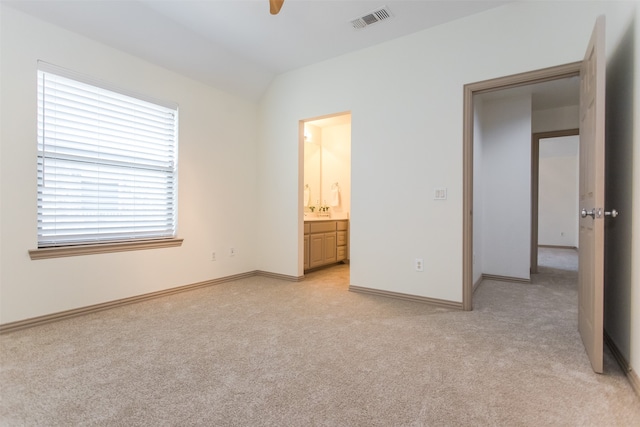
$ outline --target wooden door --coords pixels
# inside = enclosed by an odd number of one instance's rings
[[[604,129],[605,109],[605,67],[604,36],[605,26],[604,17],[598,17],[582,65],[580,75],[581,80],[580,105],[580,163],[579,206],[581,218],[579,224],[579,303],[578,312],[580,334],[594,372],[603,373],[603,334],[604,242],[604,178],[605,133]]]

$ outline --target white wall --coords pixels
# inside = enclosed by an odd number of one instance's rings
[[[6,323],[254,270],[256,263],[256,231],[254,218],[258,199],[256,177],[256,150],[257,106],[77,35],[32,18],[1,5],[1,85],[2,115],[0,119],[1,182],[0,322]],[[107,81],[122,88],[178,103],[180,115],[179,134],[179,210],[178,237],[184,238],[183,247],[31,261],[26,251],[36,248],[36,67],[38,59]],[[232,258],[224,255],[230,246],[237,248],[238,254]],[[217,251],[217,262],[210,261],[211,251]]]
[[[252,105],[132,57],[1,7],[1,47],[0,200],[0,257],[1,323],[256,269],[301,276],[302,216],[299,207],[302,194],[302,148],[298,136],[298,120],[343,111],[352,111],[351,284],[461,302],[462,295],[462,86],[468,83],[581,60],[597,15],[607,13],[607,51],[614,51],[632,16],[639,22],[640,15],[633,2],[517,2],[279,76],[266,92],[259,109],[259,147],[254,146],[256,111]],[[26,250],[35,247],[35,61],[39,59],[95,76],[130,89],[178,102],[181,107],[180,148],[180,235],[186,239],[182,248],[30,262]],[[640,150],[633,150],[633,215],[629,321],[627,330],[618,333],[627,345],[631,365],[640,368]],[[221,251],[231,244],[240,249],[238,258],[209,262],[211,248]],[[634,111],[640,111],[640,77],[636,71],[632,94]],[[635,71],[640,70],[640,30],[634,32]],[[432,188],[445,186],[449,189],[447,201],[433,201]],[[425,272],[413,272],[413,257],[425,258]],[[639,146],[640,123],[635,119],[631,138]]]
[[[578,185],[579,180],[578,169],[578,156],[579,136],[570,136],[557,138],[546,138],[540,140],[539,172],[538,245],[569,246],[578,248],[578,202],[579,198]]]
[[[638,244],[640,240],[640,194],[639,190],[640,164],[640,130],[638,116],[640,109],[640,65],[639,61],[640,41],[639,33],[640,16],[637,9],[634,14],[629,14],[620,34],[612,38],[613,46],[608,52],[606,96],[606,151],[605,210],[617,209],[621,214],[615,219],[605,218],[605,282],[604,289],[605,313],[604,324],[605,330],[634,370],[639,385],[638,370],[640,366],[640,248]]]
[[[579,128],[579,105],[539,110],[534,110],[532,113],[532,132],[535,133],[562,130],[575,129]]]
[[[474,223],[474,227],[482,227],[483,250],[482,271],[486,274],[529,280],[530,276],[531,180],[531,95],[484,101],[482,117],[482,163],[483,167],[482,186],[480,190],[483,202],[482,223]]]
[[[483,227],[482,229],[484,205],[483,194],[483,178],[484,174],[483,163],[483,109],[484,103],[481,96],[475,96],[473,102],[474,106],[473,157],[473,182],[474,186],[473,201],[473,260],[472,262],[473,268],[472,280],[473,284],[477,284],[481,278],[483,273]]]
[[[322,188],[323,194],[321,202],[326,201],[330,206],[332,184],[338,183],[340,190],[340,206],[332,207],[330,209],[333,218],[348,218],[350,206],[351,170],[351,125],[349,123],[326,127],[322,128],[323,166],[322,177],[323,181]]]
[[[640,120],[635,119],[631,126],[632,130],[631,144],[636,147],[632,152],[632,202],[631,266],[631,278],[628,285],[630,292],[630,303],[631,307],[628,326],[629,332],[626,336],[629,341],[629,360],[631,367],[635,369],[636,376],[640,367],[640,149],[636,149],[640,144]],[[633,79],[634,93],[626,95],[632,98],[633,112],[640,112],[640,74],[636,71],[640,70],[640,28],[640,7],[637,7],[633,16],[635,24],[634,33],[632,31],[633,49],[632,69],[636,70]]]
[[[342,111],[352,111],[351,284],[459,302],[462,298],[462,90],[463,84],[581,60],[597,15],[615,7],[609,2],[594,3],[572,2],[518,2],[278,76],[260,103],[260,202],[272,207],[269,214],[260,217],[261,253],[259,268],[286,274],[297,274],[299,247],[302,243],[298,200],[297,123],[301,119]],[[432,192],[434,187],[448,187],[448,201],[433,201]],[[609,28],[613,33],[626,12],[610,13]],[[413,261],[417,256],[425,259],[425,272],[414,272]],[[281,252],[268,251],[268,241],[281,241]],[[545,31],[539,31],[539,22],[545,22]]]
[[[321,167],[322,161],[321,157],[322,145],[322,128],[311,124],[305,124],[305,132],[308,136],[309,140],[305,140],[304,147],[304,185],[309,185],[309,199],[308,206],[312,206],[318,206],[318,202],[322,200],[321,187]]]

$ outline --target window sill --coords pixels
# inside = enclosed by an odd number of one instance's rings
[[[184,239],[178,238],[165,239],[127,242],[82,245],[74,246],[54,247],[28,250],[31,260],[35,260],[64,257],[88,255],[106,253],[164,248],[175,247],[181,246]]]

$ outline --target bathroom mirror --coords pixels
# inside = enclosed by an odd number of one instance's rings
[[[318,206],[326,205],[331,218],[348,218],[350,206],[351,144],[351,114],[345,113],[308,121],[304,123],[304,190],[303,197],[308,193],[308,204],[303,207],[306,214],[312,211],[308,207],[315,206],[314,212],[319,213]],[[303,198],[303,206],[307,199]],[[336,190],[340,194],[335,194]]]
[[[304,210],[307,211],[309,206],[317,206],[322,196],[321,183],[322,151],[320,133],[320,128],[310,124],[305,124],[304,161],[304,179],[305,197],[308,193],[308,202]]]

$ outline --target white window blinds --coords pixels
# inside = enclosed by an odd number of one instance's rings
[[[175,237],[177,214],[177,108],[169,108],[39,69],[38,77],[38,247],[45,247]]]

